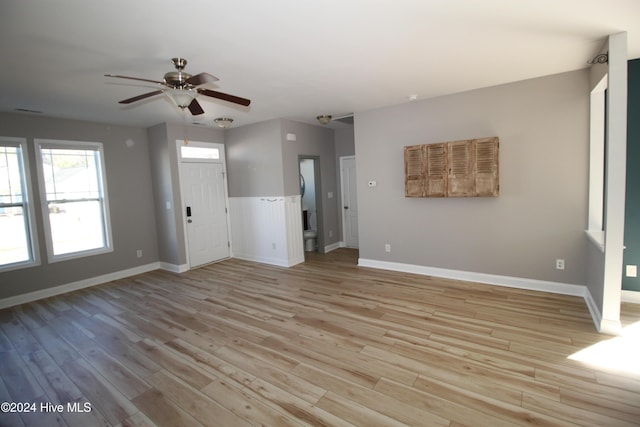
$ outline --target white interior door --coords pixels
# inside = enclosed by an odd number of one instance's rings
[[[343,218],[343,238],[344,244],[348,247],[359,248],[358,231],[358,211],[356,185],[356,165],[354,156],[340,157],[341,169],[341,184],[342,196]]]
[[[230,253],[229,245],[224,174],[224,166],[220,163],[207,163],[183,162],[181,173],[181,185],[183,194],[184,212],[190,268],[198,266],[229,257]]]

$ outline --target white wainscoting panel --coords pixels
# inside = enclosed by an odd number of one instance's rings
[[[232,252],[234,257],[270,264],[289,267],[305,260],[302,248],[302,229],[300,200],[299,196],[266,196],[262,197],[229,197],[230,211]]]
[[[301,198],[298,194],[294,196],[285,196],[285,211],[287,234],[288,264],[290,266],[304,262],[304,249],[302,216],[301,203]]]

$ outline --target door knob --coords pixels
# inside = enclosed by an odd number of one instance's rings
[[[348,206],[344,206],[345,211],[346,210],[350,208]]]

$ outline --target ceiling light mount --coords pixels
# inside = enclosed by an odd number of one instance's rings
[[[332,118],[332,116],[330,115],[318,115],[316,118],[320,124],[325,125],[326,125],[331,122]]]
[[[221,117],[214,119],[215,124],[219,127],[224,129],[229,128],[232,124],[234,120],[232,118],[224,117]]]

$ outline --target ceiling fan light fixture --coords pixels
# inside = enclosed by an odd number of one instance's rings
[[[228,128],[232,125],[233,121],[233,119],[232,118],[224,117],[220,117],[213,120],[218,127],[225,129]]]
[[[182,109],[187,108],[191,103],[198,95],[198,91],[187,89],[174,89],[170,88],[165,91],[175,104]]]
[[[332,116],[330,115],[320,115],[316,117],[316,118],[320,124],[325,125],[326,125],[331,122],[332,118]]]

